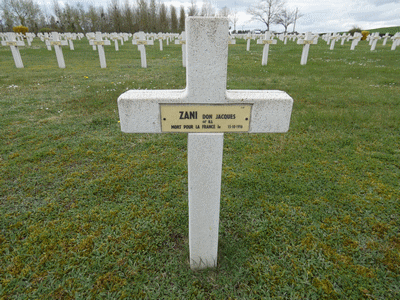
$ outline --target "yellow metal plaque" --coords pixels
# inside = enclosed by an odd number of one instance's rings
[[[148,44],[147,41],[142,40],[142,41],[137,40],[136,45],[147,45]]]
[[[93,41],[93,45],[100,45],[104,46],[105,42],[104,44],[104,41]]]
[[[186,44],[186,41],[184,40],[180,40],[179,42],[181,45]]]
[[[183,104],[179,105],[173,104],[160,104],[162,132],[201,132],[205,133],[226,132],[248,132],[249,130],[251,112],[252,104],[214,104],[208,105],[204,104]]]
[[[6,45],[9,46],[17,46],[17,42],[6,42]]]
[[[50,44],[52,45],[56,45],[61,46],[61,42],[59,41],[51,41]]]

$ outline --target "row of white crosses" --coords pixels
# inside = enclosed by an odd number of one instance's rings
[[[10,46],[16,67],[19,68],[23,68],[22,57],[21,59],[20,53],[18,47],[25,46],[23,40],[17,40],[17,34],[9,32],[11,33],[7,33],[5,41],[3,41],[1,45]],[[61,47],[63,45],[67,45],[68,42],[65,40],[60,40],[59,34],[57,32],[53,32],[46,41],[47,46],[51,51],[51,46],[54,46],[55,51],[58,64],[59,68],[65,68],[65,63]]]
[[[145,45],[153,45],[154,39],[158,39],[160,43],[160,49],[162,52],[162,40],[176,38],[175,43],[182,45],[182,64],[186,68],[186,48],[185,31],[181,35],[173,34],[146,34],[142,31],[133,35],[132,43],[138,45],[138,49],[141,54],[141,66],[146,69],[147,65]],[[74,50],[73,41],[77,38],[82,38],[84,34],[73,34],[69,33],[61,34],[54,32],[52,33],[37,34],[39,38],[46,43],[48,50],[52,50],[51,46],[54,46],[58,64],[60,68],[65,68],[65,64],[61,46],[69,44],[71,50]],[[104,45],[110,45],[108,38],[114,39],[116,51],[118,51],[118,39],[122,45],[124,40],[126,41],[132,34],[105,34],[98,32],[96,33],[87,33],[86,36],[95,51],[98,48],[101,69],[106,67],[106,62],[104,50]],[[17,46],[24,46],[24,36],[20,34],[10,33],[9,37],[5,34],[0,34],[0,36],[3,40],[2,45],[12,45],[11,49],[15,63],[17,68],[23,68],[22,60]],[[310,44],[316,44],[319,36],[320,35],[308,33],[305,35],[280,35],[279,38],[285,41],[289,38],[298,38],[298,44],[303,44],[303,49],[301,61],[301,65],[305,65],[307,62]],[[243,37],[247,40],[247,49],[250,50],[250,40],[259,37],[261,38],[257,40],[257,44],[264,44],[262,60],[262,65],[267,65],[269,49],[269,45],[277,43],[272,33],[266,32],[264,36],[260,35],[249,34]],[[325,34],[322,38],[331,43],[330,49],[333,50],[336,40],[342,39],[342,45],[345,39],[349,40],[353,39],[350,50],[353,50],[362,37],[361,33],[355,33],[353,37],[347,34],[340,35],[336,34]],[[375,50],[377,42],[381,38],[377,32],[368,37],[371,47],[371,51]],[[391,50],[395,50],[400,43],[400,33],[396,33],[392,38],[393,42]],[[228,40],[228,44],[235,44],[234,36],[229,36]],[[389,37],[387,33],[384,38],[384,44]],[[33,39],[34,33],[27,38],[29,40]]]
[[[221,183],[224,132],[270,133],[275,132],[286,132],[289,128],[293,99],[283,91],[227,90],[228,31],[229,23],[227,18],[187,17],[186,22],[186,45],[187,49],[186,88],[182,90],[130,90],[118,97],[118,107],[122,132],[130,133],[147,133],[184,132],[188,133],[188,186],[190,266],[193,270],[217,266],[218,241]]]

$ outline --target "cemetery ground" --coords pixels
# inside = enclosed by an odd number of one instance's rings
[[[290,41],[271,46],[267,66],[261,66],[262,46],[252,41],[251,51],[247,52],[244,39],[229,47],[227,89],[284,90],[295,100],[289,132],[284,134],[225,134],[222,179],[218,268],[193,272],[188,265],[187,134],[125,134],[120,131],[117,103],[118,96],[128,89],[181,89],[185,87],[185,70],[182,66],[180,45],[169,44],[161,53],[158,46],[146,47],[148,69],[140,68],[140,52],[129,41],[116,52],[113,45],[105,48],[107,68],[101,70],[97,51],[93,51],[86,40],[75,41],[75,52],[63,47],[66,69],[59,69],[54,51],[48,51],[43,43],[35,39],[32,46],[20,49],[25,69],[16,69],[9,47],[0,47],[0,292],[1,299],[268,299],[393,299],[400,297],[400,51],[390,51],[390,42],[384,48],[379,41],[376,51],[371,51],[367,41],[361,41],[354,51],[350,51],[350,42],[336,46],[332,52],[323,40],[311,46],[307,65],[300,66],[302,46]]]

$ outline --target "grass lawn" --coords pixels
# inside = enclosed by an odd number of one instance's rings
[[[31,47],[20,48],[25,69],[16,69],[8,46],[0,49],[0,299],[342,299],[398,299],[400,294],[400,49],[390,51],[391,41],[383,48],[381,40],[373,53],[367,42],[360,42],[353,52],[348,41],[343,47],[338,42],[332,52],[323,40],[311,46],[307,65],[300,66],[302,46],[294,43],[271,45],[268,66],[261,66],[262,45],[253,44],[247,53],[244,39],[229,47],[228,89],[284,90],[295,99],[289,132],[285,134],[225,134],[222,182],[218,268],[196,272],[190,271],[188,247],[187,134],[123,134],[119,128],[117,101],[119,95],[129,89],[181,89],[185,87],[185,70],[181,64],[181,46],[170,44],[160,53],[158,45],[147,47],[148,69],[140,69],[140,52],[129,41],[116,52],[113,46],[106,46],[107,69],[101,69],[97,52],[92,50],[86,39],[75,42],[75,52],[63,47],[66,69],[59,69],[54,51],[49,51],[38,38]]]

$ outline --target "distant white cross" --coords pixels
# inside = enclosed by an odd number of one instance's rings
[[[93,47],[96,47],[97,46],[100,62],[101,69],[102,68],[106,68],[106,60],[105,56],[104,47],[105,45],[109,45],[111,44],[109,40],[103,40],[103,35],[101,32],[97,32],[95,33],[95,37],[96,38],[92,39],[92,43]]]
[[[362,34],[358,32],[355,32],[353,36],[354,37],[348,38],[353,40],[351,46],[350,50],[354,50],[355,48],[358,44],[362,37]]]
[[[398,45],[400,45],[400,32],[398,32],[391,38],[393,41],[391,49],[392,51],[395,50]]]
[[[336,42],[340,37],[341,36],[335,33],[333,34],[332,35],[328,37],[328,41],[331,41],[330,48],[330,50],[334,50],[334,47]]]
[[[370,38],[371,44],[371,49],[369,50],[373,51],[375,50],[377,43],[377,41],[381,39],[380,34],[379,36],[379,32],[376,32],[372,34]]]
[[[76,34],[68,33],[67,34],[66,32],[65,37],[69,44],[70,50],[74,50],[74,47],[73,40],[77,39],[76,38]]]
[[[65,63],[63,54],[61,46],[68,45],[68,42],[65,40],[61,40],[58,32],[52,32],[51,37],[49,40],[49,42],[50,46],[54,46],[54,48],[56,55],[57,60],[59,68],[65,68]]]
[[[303,65],[307,64],[309,49],[311,44],[317,44],[318,38],[319,37],[314,35],[310,32],[306,32],[304,39],[303,37],[298,39],[297,44],[302,44],[303,46],[303,48],[301,60],[300,64]]]
[[[179,38],[175,40],[175,44],[181,44],[182,46],[182,61],[183,67],[186,67],[186,34],[184,30],[179,37]]]
[[[274,40],[272,35],[270,31],[269,31],[265,33],[264,38],[257,40],[257,44],[264,44],[263,50],[262,61],[262,66],[267,65],[269,52],[269,46],[273,44],[277,44],[277,40]]]
[[[128,133],[188,132],[188,178],[189,210],[189,237],[190,265],[192,269],[198,269],[216,266],[217,262],[219,219],[223,148],[223,132],[247,132],[251,133],[286,132],[289,126],[293,100],[289,95],[281,91],[226,90],[227,74],[228,44],[229,23],[227,18],[187,17],[186,22],[187,53],[186,86],[185,90],[130,90],[119,96],[118,102],[121,130]]]
[[[163,40],[165,39],[165,35],[164,34],[160,32],[159,34],[158,32],[157,38],[159,41],[160,52],[161,51],[163,51]]]
[[[382,37],[383,39],[383,46],[385,46],[387,42],[387,41],[390,37],[389,33],[387,33]]]
[[[248,33],[245,38],[247,41],[246,51],[250,51],[250,45],[252,37],[253,36],[249,33]]]
[[[146,51],[145,46],[148,45],[153,45],[155,41],[151,40],[147,40],[144,32],[140,32],[137,34],[137,38],[132,40],[132,44],[137,45],[139,50],[141,54],[141,67],[143,68],[147,68],[147,64]]]

